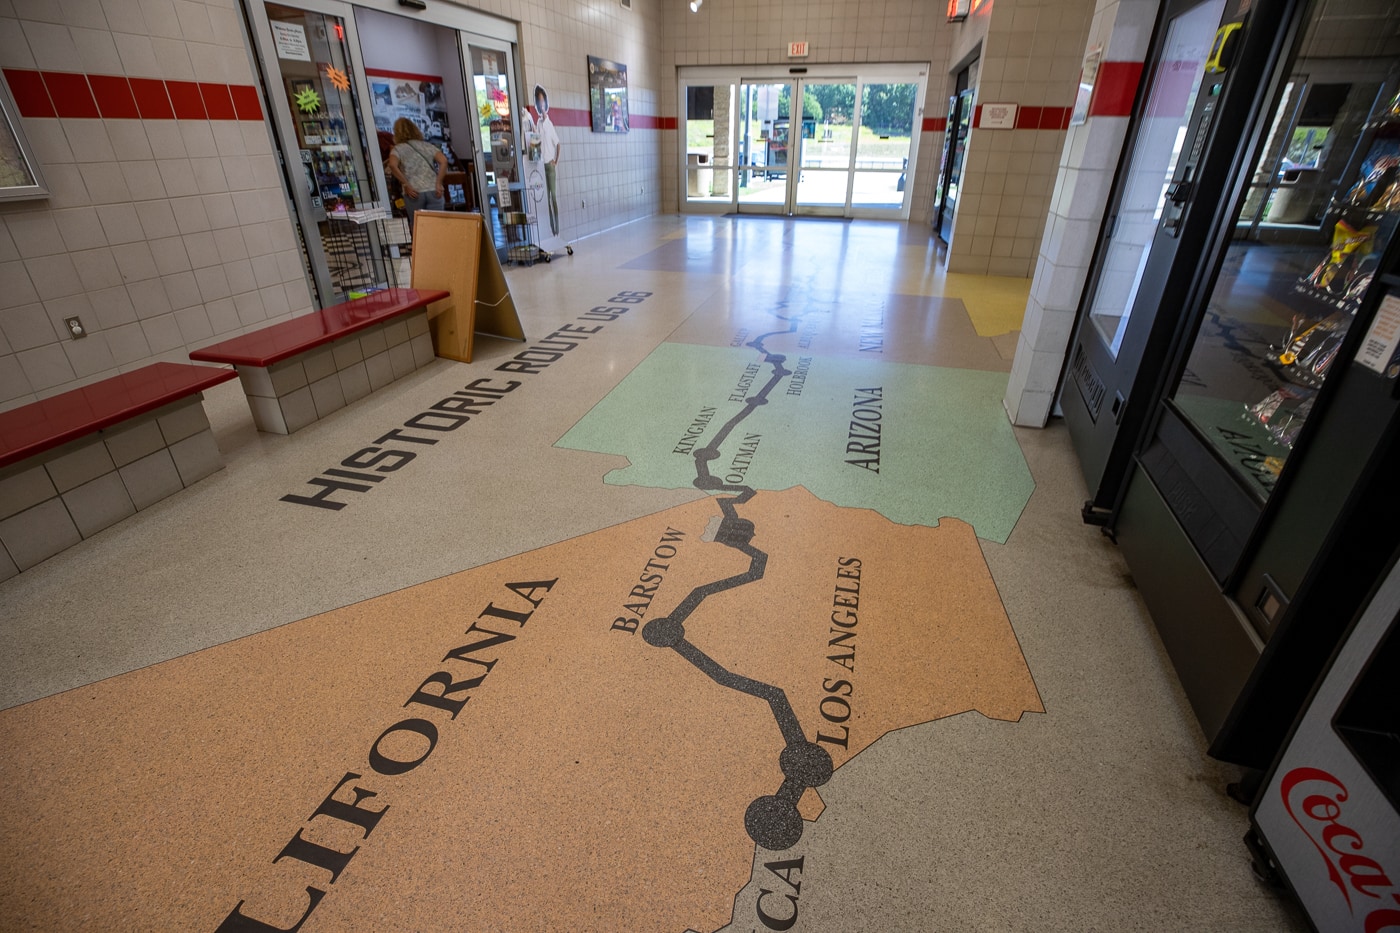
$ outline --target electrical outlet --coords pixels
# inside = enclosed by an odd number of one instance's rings
[[[80,339],[88,335],[79,317],[75,317],[65,318],[64,321],[69,330],[71,339]]]

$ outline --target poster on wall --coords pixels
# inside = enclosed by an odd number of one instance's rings
[[[535,85],[532,97],[534,107],[523,110],[523,172],[525,209],[538,231],[540,248],[548,253],[567,248],[560,226],[558,164],[562,148],[557,130],[550,115],[549,96],[544,86]]]
[[[394,122],[404,116],[417,126],[425,139],[443,149],[451,160],[452,155],[444,144],[450,143],[451,134],[443,96],[443,80],[441,76],[422,75],[367,69],[366,73],[370,86],[375,127],[378,132],[392,133]]]
[[[627,84],[627,66],[588,55],[589,87],[592,131],[596,133],[628,133],[629,127]]]

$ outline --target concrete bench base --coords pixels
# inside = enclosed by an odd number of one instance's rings
[[[202,405],[203,393],[198,393],[35,455],[0,470],[0,580],[8,579],[94,534],[223,468],[223,461]]]
[[[291,434],[433,361],[434,354],[426,311],[421,309],[265,367],[242,364],[236,366],[255,424],[261,432]]]

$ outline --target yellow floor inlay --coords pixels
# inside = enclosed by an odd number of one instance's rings
[[[945,288],[962,299],[977,332],[981,337],[992,337],[1021,329],[1031,285],[1031,279],[951,273],[945,277]]]
[[[984,337],[994,337],[1021,329],[1032,281],[1028,278],[979,275],[946,272],[945,261],[934,245],[909,245],[898,248],[899,261],[891,290],[902,294],[961,299],[978,335]]]

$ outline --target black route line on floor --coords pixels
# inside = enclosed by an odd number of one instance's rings
[[[759,335],[745,345],[764,354],[764,362],[773,366],[770,378],[758,392],[748,397],[741,410],[725,423],[707,445],[694,451],[697,474],[694,484],[700,490],[735,493],[730,497],[717,500],[723,515],[715,541],[747,555],[750,561],[748,571],[695,587],[668,616],[655,618],[643,626],[643,638],[652,646],[670,648],[719,685],[761,699],[769,705],[786,744],[778,759],[785,779],[776,794],[756,798],[745,811],[745,829],[754,842],[770,850],[786,850],[798,842],[803,834],[803,821],[796,805],[807,788],[824,785],[835,770],[830,754],[818,744],[807,740],[801,724],[783,689],[728,670],[687,639],[684,624],[706,598],[763,579],[768,555],[752,545],[755,523],[741,517],[737,509],[757,493],[751,486],[727,484],[710,473],[709,462],[721,457],[721,447],[730,434],[759,407],[768,403],[769,394],[791,371],[784,366],[786,355],[771,353],[762,345],[767,338],[796,332],[802,318],[778,317],[792,322],[787,329]]]

